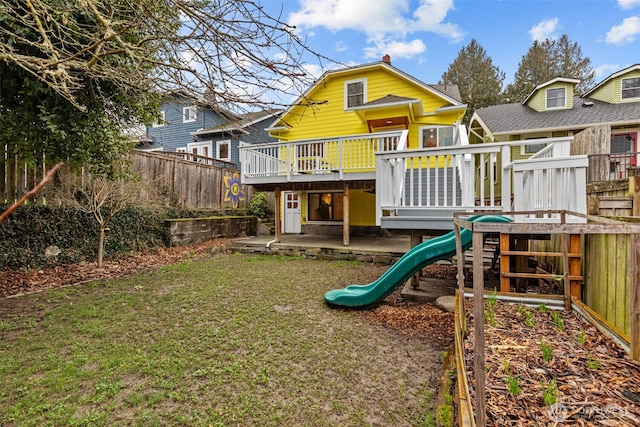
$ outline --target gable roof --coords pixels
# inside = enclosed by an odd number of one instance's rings
[[[237,120],[233,121],[210,128],[199,130],[190,134],[194,135],[211,134],[215,133],[232,132],[236,131],[237,132],[248,133],[247,128],[257,123],[278,115],[283,110],[275,109],[268,110],[248,113],[239,115]]]
[[[568,83],[575,85],[580,83],[580,79],[575,79],[563,77],[557,77],[535,87],[529,95],[523,100],[522,105],[526,105],[529,100],[540,90],[546,87],[559,82]]]
[[[635,70],[640,70],[640,64],[635,64],[631,66],[613,73],[600,82],[595,86],[586,92],[583,96],[587,97],[593,93],[598,89],[606,84],[612,80],[623,75]]]
[[[581,129],[595,125],[605,123],[621,125],[640,122],[640,102],[620,104],[613,104],[586,98],[574,97],[572,109],[539,112],[521,103],[514,103],[492,106],[478,109],[474,114],[474,118],[479,120],[493,135],[527,133],[549,131]]]
[[[327,71],[311,85],[306,89],[304,93],[289,106],[269,127],[269,129],[276,129],[280,128],[277,124],[288,112],[296,106],[301,104],[313,90],[327,79],[333,76],[338,76],[342,74],[349,74],[355,71],[362,71],[378,69],[380,68],[385,69],[391,73],[420,87],[424,90],[438,97],[455,106],[466,107],[462,102],[458,88],[454,85],[429,85],[391,65],[390,63],[383,60],[371,63],[341,68]],[[393,95],[388,95],[399,99],[404,97]],[[371,106],[374,101],[367,103]]]

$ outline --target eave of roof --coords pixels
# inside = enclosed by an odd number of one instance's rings
[[[519,103],[505,104],[477,109],[474,115],[489,129],[494,136],[512,134],[582,129],[599,124],[607,123],[615,125],[640,124],[640,102],[617,104],[611,104],[596,100],[574,97],[574,103],[572,109],[539,112]],[[582,106],[587,101],[594,104],[590,106]]]
[[[616,78],[635,70],[640,70],[640,64],[635,64],[626,68],[613,73],[597,84],[583,95],[585,97],[589,96],[598,89],[606,84],[610,81]]]
[[[230,132],[242,132],[247,134],[246,128],[269,118],[278,115],[282,110],[268,110],[257,112],[249,113],[242,115],[238,121],[227,123],[211,128],[203,129],[189,133],[192,135],[197,135]]]
[[[557,77],[535,87],[529,95],[523,100],[522,105],[526,105],[530,98],[534,96],[534,94],[545,87],[549,86],[558,82],[570,83],[575,85],[580,83],[580,80],[576,79],[569,78],[563,77]]]

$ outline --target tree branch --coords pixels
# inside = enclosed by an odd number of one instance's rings
[[[12,212],[18,207],[22,204],[30,197],[35,195],[39,190],[43,188],[45,184],[51,180],[59,168],[60,169],[63,165],[62,161],[53,167],[45,176],[40,183],[31,190],[24,195],[21,199],[17,201],[1,214],[0,215],[0,223]]]

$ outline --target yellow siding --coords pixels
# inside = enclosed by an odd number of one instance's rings
[[[407,108],[394,107],[369,111],[364,121],[354,111],[344,111],[344,81],[367,78],[367,102],[382,98],[390,94],[420,100],[424,111],[431,111],[450,104],[410,81],[400,77],[383,68],[376,68],[337,75],[330,75],[320,82],[307,94],[307,98],[290,110],[279,124],[287,123],[292,129],[281,135],[282,139],[288,141],[369,133],[366,121],[368,119],[406,115]],[[420,122],[410,127],[410,141],[413,146],[417,146],[418,135],[417,127],[427,124],[454,124],[460,113],[449,113],[441,115],[416,118]]]
[[[621,94],[621,86],[623,78],[640,77],[640,70],[635,70],[618,77],[608,82],[589,95],[590,98],[610,103],[633,102],[637,102],[637,99],[626,101],[622,101]]]
[[[573,107],[573,98],[574,94],[573,89],[573,85],[569,83],[563,82],[558,82],[543,88],[539,90],[531,97],[527,103],[528,106],[539,112],[547,110],[546,101],[547,90],[551,89],[562,88],[562,87],[566,88],[566,101],[567,103],[566,108],[569,109]]]
[[[349,217],[350,226],[375,226],[376,222],[375,213],[375,195],[367,192],[364,190],[350,190],[349,195],[350,206]],[[308,192],[301,192],[300,196],[301,204],[301,209],[302,225],[306,225],[308,222]]]

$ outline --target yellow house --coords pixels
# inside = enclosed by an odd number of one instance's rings
[[[432,85],[426,84],[392,66],[386,54],[382,61],[363,65],[328,71],[320,78],[267,129],[271,136],[278,139],[278,143],[243,147],[242,171],[243,182],[263,191],[275,191],[278,208],[277,212],[276,237],[281,233],[341,234],[347,246],[350,234],[378,233],[380,228],[376,226],[376,154],[397,150],[452,146],[460,122],[466,111],[466,105],[461,102],[457,87],[453,85]]]

